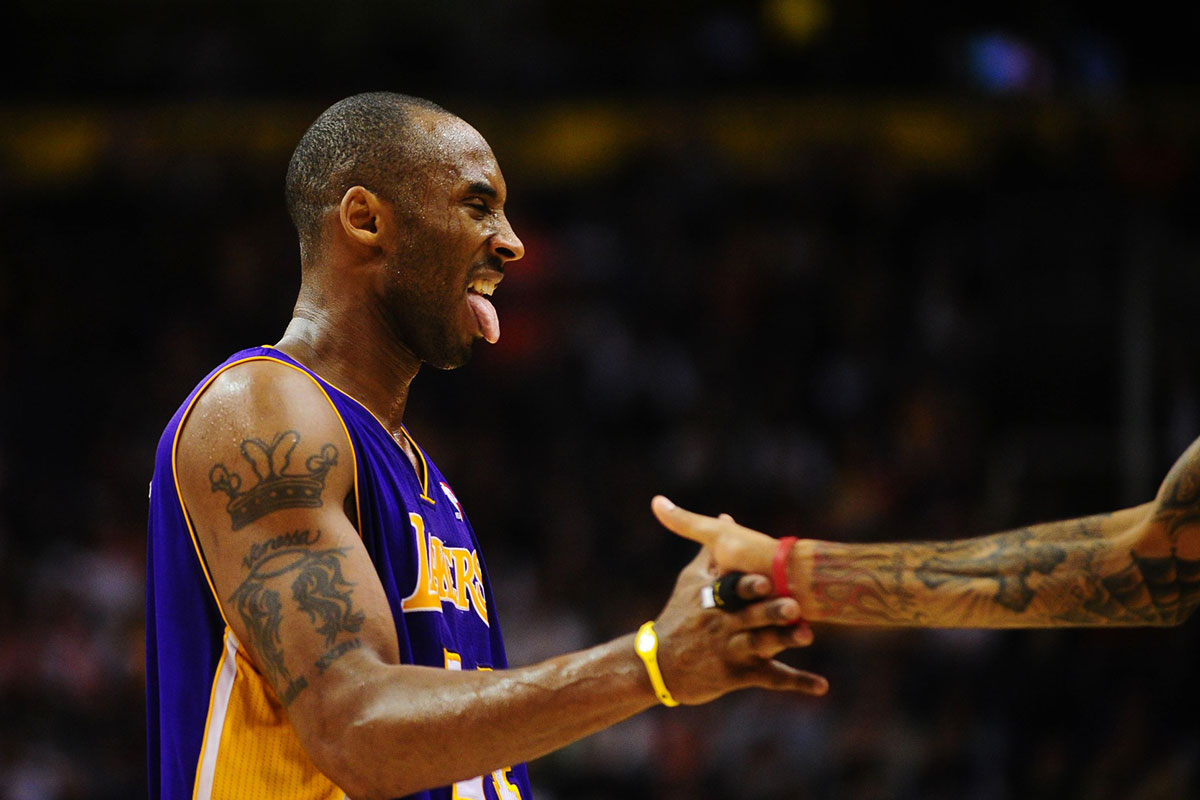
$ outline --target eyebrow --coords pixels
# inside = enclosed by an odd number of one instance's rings
[[[481,194],[493,199],[498,198],[498,191],[488,183],[476,181],[470,184],[468,188],[468,192],[474,194]]]

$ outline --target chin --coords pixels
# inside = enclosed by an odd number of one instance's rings
[[[445,370],[451,370],[456,369],[465,365],[470,361],[473,350],[472,345],[467,345],[466,347],[454,353],[440,353],[436,357],[424,359],[424,363],[436,369]]]

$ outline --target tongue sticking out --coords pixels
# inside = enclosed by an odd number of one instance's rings
[[[499,339],[500,331],[497,312],[491,302],[485,296],[472,292],[468,292],[468,301],[476,317],[482,336],[490,343],[495,343]]]

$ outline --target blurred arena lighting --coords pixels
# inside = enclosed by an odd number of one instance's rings
[[[831,12],[828,3],[824,0],[765,0],[763,7],[763,18],[766,29],[776,37],[794,46],[801,46],[809,43],[825,31],[830,24]]]
[[[1034,45],[1014,35],[996,31],[975,35],[967,41],[969,77],[974,85],[988,92],[999,94],[1035,94],[1050,87],[1051,71],[1050,63]]]

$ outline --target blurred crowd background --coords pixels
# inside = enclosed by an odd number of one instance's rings
[[[146,494],[157,437],[180,401],[205,373],[235,350],[279,339],[298,287],[298,250],[282,204],[285,163],[303,129],[328,103],[361,90],[389,89],[427,96],[474,123],[494,146],[510,187],[509,214],[528,249],[497,295],[503,338],[456,373],[425,372],[414,385],[407,426],[453,482],[482,540],[515,665],[625,634],[656,613],[693,549],[655,526],[647,507],[653,493],[769,531],[856,541],[953,538],[1147,501],[1176,455],[1200,432],[1198,170],[1200,119],[1195,13],[1058,1],[982,7],[823,0],[561,3],[365,2],[359,4],[15,0],[0,66],[0,594],[0,799],[144,797],[143,594]],[[745,691],[700,709],[655,710],[531,765],[542,800],[1072,798],[1149,800],[1200,796],[1196,622],[1163,630],[935,632],[818,628],[815,645],[788,658],[830,676],[832,692],[819,700]]]

